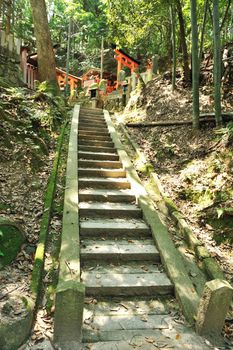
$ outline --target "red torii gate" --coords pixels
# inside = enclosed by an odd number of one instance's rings
[[[127,67],[130,68],[131,72],[131,74],[134,72],[135,68],[139,66],[140,63],[126,54],[126,53],[121,50],[115,48],[114,51],[117,54],[113,57],[118,61],[117,72],[117,87],[118,85],[118,77],[119,73],[122,69],[122,65]]]

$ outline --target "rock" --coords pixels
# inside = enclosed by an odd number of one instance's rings
[[[25,240],[25,236],[20,228],[16,223],[8,221],[2,218],[0,218],[0,269],[9,264],[15,259],[17,255],[21,248],[21,247]]]
[[[7,315],[5,316],[10,316],[8,315],[12,314],[13,310],[13,307],[10,302],[6,302],[2,308],[2,314]]]
[[[45,341],[42,342],[31,347],[31,346],[26,348],[25,350],[54,350],[54,349],[50,341],[45,340]]]
[[[0,350],[14,350],[18,349],[21,344],[27,339],[31,331],[32,324],[33,320],[33,312],[34,304],[31,299],[27,298],[27,310],[23,314],[13,318],[5,317],[1,317],[0,328]],[[14,307],[14,303],[10,303],[10,306],[6,303],[3,307],[7,307],[7,312],[12,312]],[[12,311],[11,310],[12,307]]]

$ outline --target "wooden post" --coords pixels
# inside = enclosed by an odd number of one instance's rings
[[[117,74],[117,84],[116,88],[118,88],[119,84],[118,77],[120,72],[122,68],[121,55],[118,59]]]
[[[226,315],[230,306],[233,294],[233,289],[229,283],[224,280],[216,279],[206,283],[202,297],[198,309],[196,325],[196,329],[199,334],[208,336],[213,337],[220,336],[224,323]]]
[[[28,50],[25,46],[25,48],[22,48],[20,60],[20,66],[23,73],[23,79],[24,83],[27,83],[27,58]]]

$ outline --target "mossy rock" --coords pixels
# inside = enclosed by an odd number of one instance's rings
[[[25,241],[25,237],[22,231],[19,226],[15,223],[6,220],[2,218],[0,218],[0,269],[1,269],[5,266],[10,264],[16,257],[21,248],[22,245]]]
[[[19,348],[26,340],[29,336],[31,331],[33,319],[33,312],[35,305],[33,300],[26,297],[18,297],[24,301],[25,307],[21,314],[13,316],[15,318],[8,318],[4,319],[3,316],[0,323],[0,350],[15,350]]]

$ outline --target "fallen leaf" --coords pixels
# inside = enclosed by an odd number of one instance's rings
[[[148,322],[148,317],[145,315],[143,315],[140,319],[144,322]]]
[[[154,343],[155,341],[155,339],[151,337],[145,337],[146,342],[150,343]]]

